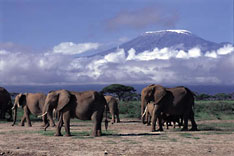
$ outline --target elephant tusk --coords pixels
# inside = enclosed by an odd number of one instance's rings
[[[47,113],[46,111],[45,113],[37,117],[40,118],[46,115]]]
[[[142,115],[142,117],[144,117],[147,111],[147,105],[144,112]]]
[[[10,109],[14,110],[15,108],[15,106],[14,106]]]

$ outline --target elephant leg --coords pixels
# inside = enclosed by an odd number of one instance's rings
[[[24,106],[24,113],[22,118],[21,119],[20,125],[23,126],[24,126],[24,123],[26,119],[26,110]]]
[[[173,127],[175,130],[176,126],[176,121],[173,121]]]
[[[43,123],[41,126],[42,127],[46,127],[48,125],[47,116],[48,115],[45,115],[42,117]]]
[[[147,127],[149,124],[149,113],[147,111],[145,114],[146,121]]]
[[[97,136],[101,136],[101,125],[102,117],[103,113],[99,114],[101,113],[97,113],[99,112],[97,111],[93,113],[91,117],[92,121],[94,122],[94,126],[92,134],[92,136],[96,137]]]
[[[112,111],[111,113],[112,117],[112,122],[110,123],[114,124],[115,122],[115,115]]]
[[[117,109],[116,111],[117,123],[121,122],[120,121],[119,114],[119,110]]]
[[[31,127],[32,126],[31,121],[29,117],[30,116],[30,112],[28,108],[26,107],[24,107],[24,110],[27,123],[28,127]]]
[[[180,116],[179,123],[179,127],[180,129],[182,125],[183,127],[183,117]]]
[[[21,119],[21,121],[20,125],[23,126],[24,126],[24,123],[26,119],[25,113]]]
[[[71,136],[70,129],[70,111],[67,111],[63,113],[63,118],[64,124],[66,135],[67,136]]]
[[[156,130],[158,131],[163,131],[163,129],[162,118],[160,114],[158,116],[158,121],[159,129]]]
[[[48,117],[50,124],[51,127],[55,127],[55,124],[52,116],[52,112],[49,112],[48,115]]]
[[[150,126],[151,121],[151,117],[149,113],[146,113],[147,126]]]
[[[63,125],[63,113],[61,113],[59,117],[59,120],[56,128],[56,132],[55,136],[62,136],[61,131],[61,129]]]
[[[98,118],[97,123],[97,136],[101,136],[102,134],[101,130],[101,126],[103,115],[103,113],[100,114],[96,117],[98,117],[97,120]]]
[[[197,130],[197,125],[194,119],[194,114],[193,109],[190,114],[190,118],[192,126],[193,127],[189,130],[193,131],[197,131],[198,129]]]
[[[188,115],[184,115],[183,117],[184,121],[184,124],[182,129],[180,130],[183,131],[188,131]]]
[[[157,118],[159,122],[158,121],[159,125],[159,129],[157,130],[162,131],[163,131],[162,124],[162,119],[160,113],[161,115],[161,112],[158,105],[155,105],[155,107],[153,111],[152,121],[152,125],[151,130],[152,132],[156,131],[155,126],[156,128],[156,124]]]
[[[166,121],[166,124],[168,130],[169,128],[169,121]]]

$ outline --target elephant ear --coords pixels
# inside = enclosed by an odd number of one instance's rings
[[[26,103],[26,94],[19,93],[21,94],[17,95],[19,96],[18,101],[19,99],[18,103],[18,107],[21,107],[19,106],[23,107]]]
[[[66,90],[60,90],[59,93],[58,101],[57,110],[58,111],[62,110],[67,104],[68,106],[68,104],[70,101],[70,93]]]
[[[155,104],[158,104],[166,94],[166,89],[163,87],[159,85],[158,85],[153,88],[154,90],[154,96]]]

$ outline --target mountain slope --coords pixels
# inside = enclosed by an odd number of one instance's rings
[[[201,49],[201,52],[205,53],[206,51],[210,51],[219,49],[219,48],[223,47],[224,43],[217,43],[205,40],[197,36],[186,30],[164,30],[160,31],[156,31],[146,32],[142,34],[134,39],[120,45],[118,48],[123,48],[126,52],[132,48],[136,49],[136,54],[147,50],[151,52],[154,48],[158,48],[161,49],[166,47],[168,48],[172,48],[178,50],[182,50],[187,51],[192,48],[197,47]],[[102,52],[97,55],[105,55],[112,52],[116,51],[117,47],[110,49]]]

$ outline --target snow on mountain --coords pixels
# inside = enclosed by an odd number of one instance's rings
[[[173,32],[185,34],[191,34],[191,32],[186,30],[163,30],[159,31],[149,31],[144,33],[150,33],[150,34],[155,33],[166,32],[164,31],[169,32]]]

